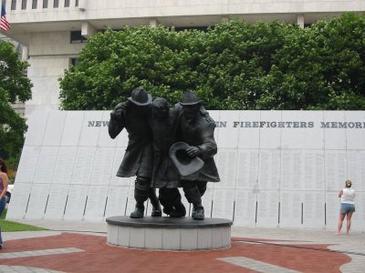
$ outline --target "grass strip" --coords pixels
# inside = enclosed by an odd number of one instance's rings
[[[26,231],[38,231],[47,230],[47,229],[31,225],[19,223],[17,222],[5,220],[7,209],[4,209],[4,210],[0,217],[0,227],[2,232],[7,232]]]
[[[0,223],[1,231],[3,232],[7,232],[26,231],[38,231],[47,230],[47,229],[39,227],[26,224],[24,224],[16,222],[0,219]]]

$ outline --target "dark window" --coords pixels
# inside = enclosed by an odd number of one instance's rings
[[[77,65],[79,62],[79,58],[73,57],[71,58],[70,59],[70,67],[73,66]]]
[[[70,0],[65,0],[64,3],[64,7],[69,7],[70,5]]]
[[[37,0],[32,0],[32,9],[36,9],[37,7]]]
[[[54,0],[53,6],[54,8],[58,8],[59,6],[59,0]]]
[[[43,8],[48,8],[48,0],[43,0]]]
[[[305,23],[304,26],[304,28],[311,27],[313,25],[310,23]]]
[[[79,5],[79,0],[76,0],[75,3],[75,7],[78,7]]]
[[[70,36],[70,43],[74,44],[77,43],[86,43],[87,39],[81,35],[81,31],[71,31]]]
[[[191,30],[198,30],[206,32],[208,29],[208,27],[206,26],[193,26],[191,27],[174,27],[175,31],[180,32],[180,31]]]
[[[25,10],[27,7],[27,0],[22,0],[21,7],[22,10]]]
[[[16,10],[16,3],[17,1],[16,0],[12,0],[11,3],[11,10]]]

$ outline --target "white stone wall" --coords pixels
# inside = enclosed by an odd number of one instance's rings
[[[218,146],[218,153],[215,159],[221,178],[221,183],[208,183],[208,189],[203,199],[207,217],[227,218],[233,220],[236,226],[308,228],[336,230],[339,207],[338,191],[344,186],[345,179],[351,179],[356,193],[356,212],[353,217],[353,230],[365,231],[365,111],[209,111],[217,123],[215,135]],[[15,183],[14,193],[7,216],[12,219],[47,219],[93,221],[103,221],[107,216],[128,215],[134,208],[133,190],[134,186],[133,178],[119,178],[115,176],[127,144],[127,134],[124,130],[114,141],[110,139],[107,132],[108,111],[52,112],[34,112],[29,122],[29,127]],[[338,128],[340,124],[348,124],[348,128]],[[280,128],[279,122],[284,122],[286,127]]]

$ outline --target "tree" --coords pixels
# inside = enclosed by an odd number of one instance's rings
[[[286,45],[277,51],[274,57],[274,65],[267,77],[269,91],[257,101],[258,108],[265,109],[318,109],[337,110],[344,109],[361,110],[365,109],[365,17],[349,13],[337,18],[318,22],[312,26],[287,37]]]
[[[189,49],[194,42],[193,37],[195,32],[175,32],[163,27],[152,28],[148,27],[127,27],[120,31],[108,30],[102,33],[98,33],[91,38],[86,46],[81,52],[78,65],[65,72],[65,76],[60,82],[61,91],[60,96],[63,109],[108,109],[129,96],[132,89],[138,86],[142,85],[154,95],[164,96],[168,99],[176,100],[181,92],[187,88],[193,88],[198,75],[190,65],[196,54],[191,55]]]
[[[24,134],[27,128],[24,119],[17,114],[11,106],[11,104],[17,101],[25,102],[27,100],[31,98],[31,83],[25,73],[28,63],[20,61],[18,53],[15,50],[13,45],[8,42],[2,41],[0,40],[0,119],[0,157],[6,158],[11,165],[15,166],[19,159],[21,150],[24,142]]]
[[[244,110],[249,109],[365,109],[365,17],[352,14],[346,14],[340,17],[325,21],[321,21],[308,28],[302,29],[297,26],[278,22],[249,24],[244,22],[230,21],[213,26],[206,31],[191,30],[179,32],[165,27],[126,27],[118,31],[107,30],[92,37],[81,53],[79,64],[65,72],[64,78],[60,79],[62,108],[67,109],[110,109],[122,100],[126,99],[134,87],[142,85],[155,96],[163,96],[172,103],[177,102],[182,92],[191,89],[195,90],[205,103],[208,109]]]

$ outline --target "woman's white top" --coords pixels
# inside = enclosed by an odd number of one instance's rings
[[[341,197],[341,203],[354,204],[355,192],[355,190],[351,188],[344,188],[342,191],[343,193]]]

